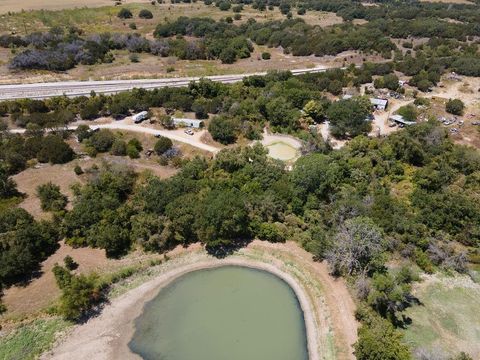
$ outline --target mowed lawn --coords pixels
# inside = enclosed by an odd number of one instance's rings
[[[422,304],[411,308],[405,313],[412,318],[413,323],[405,332],[406,341],[414,348],[423,347],[429,349],[439,350],[452,355],[462,351],[468,352],[475,359],[480,359],[480,284],[474,282],[467,276],[449,276],[439,274],[426,277],[424,282],[419,284],[415,292]]]

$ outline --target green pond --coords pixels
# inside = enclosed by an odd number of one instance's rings
[[[287,283],[274,275],[267,272],[238,266],[224,266],[217,268],[192,272],[179,278],[160,291],[158,295],[146,305],[142,314],[136,321],[136,330],[129,346],[133,352],[148,360],[307,360],[308,356],[304,318],[299,302],[294,292]]]

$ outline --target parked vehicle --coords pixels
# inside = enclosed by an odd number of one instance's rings
[[[137,124],[142,122],[143,121],[148,118],[148,113],[147,111],[143,111],[139,113],[134,115],[133,116],[132,118],[134,122],[135,123]]]

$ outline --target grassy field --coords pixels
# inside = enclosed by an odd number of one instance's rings
[[[405,331],[405,337],[408,343],[414,348],[421,347],[438,351],[453,355],[461,351],[467,352],[475,359],[480,359],[480,301],[480,285],[475,283],[468,276],[449,276],[438,274],[426,278],[424,282],[419,284],[415,292],[422,304],[411,308],[407,311],[407,315],[411,317],[413,321],[412,325]]]
[[[130,23],[135,23],[137,27],[136,33],[151,34],[157,24],[166,21],[171,21],[181,16],[198,17],[209,17],[217,20],[233,15],[233,11],[222,11],[213,5],[207,6],[202,3],[178,4],[162,4],[152,5],[148,2],[125,4],[121,6],[110,6],[90,7],[89,0],[87,4],[77,3],[77,7],[58,10],[45,10],[47,9],[14,12],[0,15],[0,32],[23,34],[41,30],[46,30],[54,26],[76,26],[82,29],[85,33],[112,32],[133,32],[129,27]],[[251,18],[260,21],[264,21],[285,19],[278,8],[261,12],[246,5],[241,13],[242,19],[236,23],[244,22]],[[341,23],[342,19],[333,13],[314,11],[310,11],[302,17],[306,22],[314,25],[327,26]],[[119,19],[117,15],[121,7],[129,8],[135,16],[131,19]],[[149,9],[153,14],[153,19],[138,19],[138,14],[141,9]],[[0,0],[0,14],[3,5]]]
[[[69,323],[57,317],[43,319],[38,319],[21,326],[5,337],[0,337],[0,359],[7,360],[29,360],[38,358],[38,356],[49,349],[55,340],[57,334],[68,327]]]

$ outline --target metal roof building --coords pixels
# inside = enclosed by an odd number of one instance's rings
[[[384,110],[387,108],[388,104],[388,100],[384,99],[376,98],[370,98],[370,101],[373,106],[377,109],[380,110]]]
[[[201,128],[204,126],[204,122],[203,120],[184,118],[175,118],[175,117],[171,119],[175,125],[175,126],[179,126],[197,128]]]

